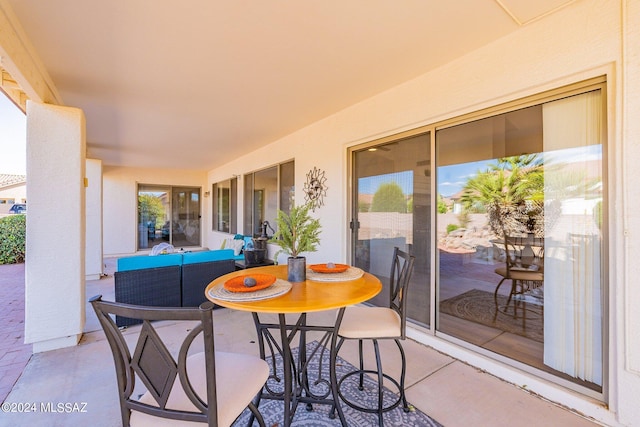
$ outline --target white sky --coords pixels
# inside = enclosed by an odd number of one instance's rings
[[[0,174],[26,174],[26,115],[8,99],[4,93],[0,92]]]

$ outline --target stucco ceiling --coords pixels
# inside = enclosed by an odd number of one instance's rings
[[[190,0],[182,2],[158,0],[8,0],[19,21],[51,77],[65,105],[83,108],[87,121],[88,157],[102,159],[105,165],[198,169],[207,170],[280,138],[325,117],[426,72],[504,36],[523,25],[571,2],[566,0],[404,0],[400,1],[380,0]]]

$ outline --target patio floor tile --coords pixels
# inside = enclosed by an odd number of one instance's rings
[[[0,265],[0,300],[3,304],[0,319],[0,366],[5,368],[2,372],[2,381],[0,385],[0,401],[4,402],[13,385],[25,367],[31,355],[31,345],[24,344],[24,264],[11,264],[7,265]]]

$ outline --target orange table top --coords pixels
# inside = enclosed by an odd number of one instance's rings
[[[321,311],[339,308],[363,302],[377,295],[382,289],[382,284],[378,278],[368,273],[364,273],[362,277],[355,280],[328,282],[324,282],[308,280],[304,282],[292,283],[292,289],[286,294],[273,298],[256,301],[229,301],[212,298],[209,294],[209,289],[236,276],[249,274],[248,270],[241,270],[218,277],[208,285],[205,291],[205,296],[211,301],[218,305],[225,307],[243,311],[266,313],[301,313]],[[287,265],[252,268],[250,272],[258,274],[271,274],[283,280],[287,280]]]

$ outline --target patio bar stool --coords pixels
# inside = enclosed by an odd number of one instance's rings
[[[354,306],[346,308],[338,333],[339,341],[337,345],[336,357],[345,340],[358,340],[359,358],[359,368],[343,376],[338,383],[338,393],[342,401],[349,406],[357,410],[368,413],[374,413],[378,415],[379,426],[383,426],[383,413],[395,409],[401,402],[405,412],[409,412],[410,408],[406,400],[404,385],[406,369],[406,357],[400,341],[406,339],[406,313],[407,291],[413,268],[415,257],[394,247],[390,279],[390,307],[362,307]],[[346,396],[342,389],[347,379],[358,375],[358,390],[364,391],[364,374],[372,374],[377,376],[377,404],[375,408],[365,406]],[[402,364],[400,378],[396,379],[383,372],[378,340],[393,339],[399,350]],[[364,369],[363,350],[363,340],[371,340],[374,348],[376,363],[376,370]],[[394,384],[398,391],[398,397],[391,402],[385,402],[384,395],[384,379]],[[330,362],[335,364],[336,360]]]

